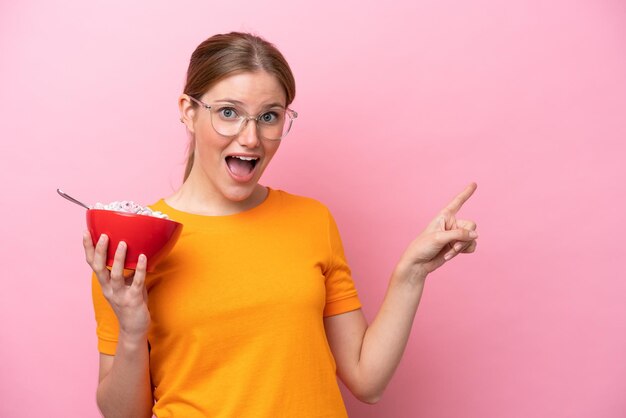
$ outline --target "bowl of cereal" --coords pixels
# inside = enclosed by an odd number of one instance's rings
[[[88,209],[86,214],[87,226],[94,244],[95,245],[102,234],[106,234],[110,238],[107,253],[107,266],[112,267],[116,250],[120,241],[124,241],[127,246],[124,269],[135,269],[140,254],[144,254],[147,258],[147,271],[152,272],[156,266],[172,249],[176,243],[181,233],[183,225],[167,218],[165,214],[140,205],[132,201],[116,201],[108,204],[97,203]]]

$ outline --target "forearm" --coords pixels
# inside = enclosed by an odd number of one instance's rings
[[[365,318],[361,312],[342,314],[324,320],[330,344],[337,361],[337,373],[355,396],[366,402],[376,402],[380,397],[398,365],[405,349],[422,293],[426,276],[437,269],[460,253],[471,253],[475,251],[477,238],[476,225],[473,221],[457,219],[456,214],[461,207],[474,192],[477,186],[473,182],[443,209],[439,213],[416,239],[411,242],[394,270],[382,305],[372,324],[368,326]]]
[[[109,373],[100,381],[97,391],[97,402],[102,414],[106,418],[130,417],[134,418],[143,417],[152,417],[153,400],[150,379],[148,346],[146,338],[130,338],[120,334],[115,357]]]
[[[377,315],[365,332],[358,364],[358,376],[364,398],[375,403],[381,395],[391,379],[400,361],[405,349],[422,293],[426,274],[421,272],[414,272],[398,267],[392,275],[385,297]]]

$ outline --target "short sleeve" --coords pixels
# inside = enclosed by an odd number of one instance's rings
[[[98,340],[98,351],[103,354],[115,355],[119,332],[119,324],[117,318],[110,305],[103,295],[101,287],[94,272],[92,276],[92,296],[97,327],[96,332]]]
[[[326,317],[335,315],[359,309],[361,305],[344,252],[342,243],[336,223],[330,212],[327,212],[328,218],[328,229],[329,255],[325,272],[326,302],[323,314]]]

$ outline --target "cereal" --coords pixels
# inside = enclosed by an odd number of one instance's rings
[[[167,215],[163,213],[158,211],[154,211],[147,207],[144,207],[132,201],[115,201],[107,204],[103,204],[99,202],[92,206],[91,209],[96,209],[116,211],[120,212],[137,214],[161,218],[164,219],[168,219]]]

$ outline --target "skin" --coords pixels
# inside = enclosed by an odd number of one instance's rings
[[[249,122],[240,134],[232,139],[221,136],[212,128],[210,112],[203,108],[193,107],[187,95],[183,95],[179,100],[181,119],[191,134],[196,136],[196,150],[193,168],[188,179],[178,191],[166,200],[168,204],[183,211],[207,215],[225,215],[240,212],[260,204],[267,196],[267,189],[257,183],[278,149],[281,141],[260,140],[255,123]],[[286,97],[283,89],[275,77],[265,72],[237,74],[222,80],[199,99],[205,103],[224,103],[225,98],[244,102],[244,110],[251,115],[256,115],[275,102],[285,106]],[[261,158],[255,168],[255,174],[251,181],[241,183],[236,181],[228,174],[224,157],[233,154],[252,154]]]
[[[425,229],[406,249],[392,273],[384,300],[373,322],[369,325],[360,309],[324,319],[327,338],[336,362],[338,375],[353,394],[363,402],[374,403],[380,399],[403,354],[427,276],[460,253],[473,253],[476,248],[476,223],[458,218],[457,213],[478,187],[473,182],[441,210]],[[211,125],[209,111],[193,106],[185,94],[179,100],[181,119],[196,140],[194,165],[188,179],[176,193],[165,200],[169,205],[183,211],[207,215],[225,215],[240,212],[259,205],[267,195],[267,189],[257,183],[278,149],[280,142],[259,139],[255,124],[249,122],[243,131],[235,138],[226,138],[216,133]],[[150,321],[145,287],[146,259],[141,255],[134,274],[124,276],[125,243],[121,243],[116,252],[114,264],[110,271],[105,267],[108,238],[103,236],[94,248],[87,231],[83,240],[87,261],[97,276],[105,296],[117,316],[121,328],[116,356],[100,355],[99,384],[97,392],[98,405],[105,417],[150,417],[153,400],[149,375],[147,337]],[[227,98],[241,101],[247,114],[255,115],[264,110],[269,103],[285,103],[284,91],[273,75],[263,72],[237,74],[221,81],[202,96],[201,101],[209,104]],[[226,170],[224,156],[241,153],[257,155],[260,159],[253,178],[245,182],[235,181]]]
[[[405,348],[427,276],[460,253],[471,253],[475,251],[477,234],[476,225],[473,221],[457,219],[457,213],[462,206],[476,190],[477,185],[472,183],[443,209],[439,213],[419,236],[409,245],[392,273],[384,300],[373,322],[369,325],[360,309],[343,314],[325,318],[324,322],[328,340],[337,364],[337,374],[357,398],[368,403],[375,403],[380,399],[396,368],[400,361]]]

